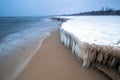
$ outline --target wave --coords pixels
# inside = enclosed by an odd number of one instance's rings
[[[14,80],[17,76],[25,67],[31,59],[32,57],[37,51],[40,47],[42,43],[43,40],[49,36],[50,36],[50,33],[58,28],[57,24],[55,23],[52,23],[45,25],[46,24],[42,25],[44,27],[38,26],[29,28],[25,30],[20,31],[12,34],[10,34],[3,38],[0,42],[0,80]]]

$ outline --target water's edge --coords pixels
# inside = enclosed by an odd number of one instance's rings
[[[56,21],[52,21],[50,22],[45,22],[46,24],[42,26],[44,27],[43,28],[39,28],[39,26],[37,27],[30,28],[23,31],[19,31],[16,35],[16,32],[14,35],[14,33],[7,36],[0,42],[0,56],[1,54],[0,59],[0,80],[15,80],[17,77],[24,69],[30,61],[32,58],[40,48],[44,40],[50,36],[52,32],[56,31],[60,26],[62,23],[63,22]],[[49,23],[49,24],[47,27],[46,23],[47,25]]]

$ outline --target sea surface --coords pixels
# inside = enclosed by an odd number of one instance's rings
[[[54,21],[49,18],[51,17],[0,17],[0,80],[14,80],[25,67],[28,63],[32,57],[37,51],[40,47],[44,39],[50,36],[51,32],[52,32],[57,29],[60,25],[60,22]]]

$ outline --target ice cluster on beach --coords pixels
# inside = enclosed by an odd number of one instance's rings
[[[61,18],[68,18],[69,20],[67,22],[63,23],[61,28],[60,29],[61,38],[61,42],[63,42],[65,46],[71,49],[72,49],[72,51],[77,57],[82,64],[83,67],[87,67],[91,65],[92,64],[100,64],[112,67],[120,71],[120,24],[120,17],[118,16],[76,16],[78,17],[72,16],[65,16]]]
[[[70,17],[71,20],[69,20],[65,23],[63,23],[62,27],[60,28],[62,28],[66,31],[71,33],[81,40],[83,42],[87,42],[91,44],[107,45],[112,46],[119,46],[120,48],[120,24],[119,26],[120,22],[120,17],[118,16],[95,16],[97,17],[89,16],[82,16],[80,17]]]

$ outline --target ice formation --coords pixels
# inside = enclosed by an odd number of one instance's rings
[[[110,67],[117,70],[119,73],[120,71],[120,17],[118,16],[81,16],[77,17],[73,16],[62,17],[71,19],[67,21],[68,22],[63,23],[61,29],[60,27],[61,42],[63,42],[66,47],[71,49],[73,53],[77,56],[78,59],[81,63],[83,67],[88,67],[88,66],[96,64],[103,65]]]

